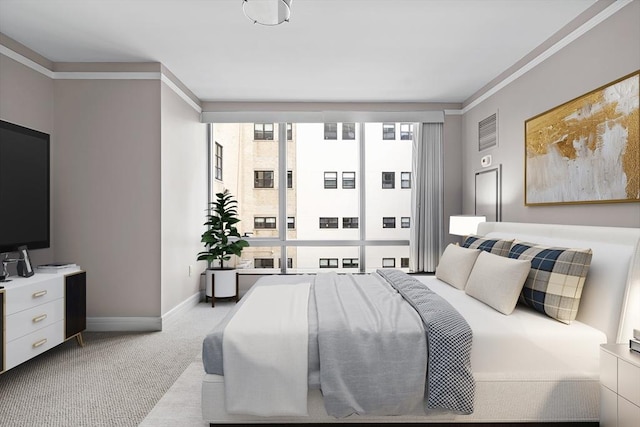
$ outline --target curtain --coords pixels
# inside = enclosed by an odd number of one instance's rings
[[[443,200],[443,149],[443,123],[415,123],[414,128],[412,170],[413,183],[412,190],[410,245],[410,270],[414,272],[434,272],[439,260],[443,238],[443,216],[442,212]]]

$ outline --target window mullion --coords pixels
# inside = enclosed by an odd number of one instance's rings
[[[286,245],[287,229],[287,201],[286,197],[287,193],[287,136],[286,123],[278,123],[278,131],[278,201],[279,205],[278,222],[279,237],[281,250],[280,257],[285,261],[280,263],[282,275],[287,273],[287,249]]]
[[[360,128],[358,144],[359,144],[359,167],[360,185],[355,185],[358,189],[359,203],[359,238],[360,242],[359,249],[359,256],[360,260],[359,265],[359,272],[363,274],[366,270],[366,247],[365,243],[366,237],[366,193],[366,184],[365,145],[365,123],[359,123]]]

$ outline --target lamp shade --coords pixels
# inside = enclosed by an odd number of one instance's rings
[[[252,22],[267,26],[273,26],[278,25],[284,22],[288,22],[290,17],[292,0],[243,0],[242,6],[244,13]]]
[[[486,221],[486,216],[459,215],[450,216],[449,230],[449,234],[463,236],[465,236],[476,233],[478,224]]]

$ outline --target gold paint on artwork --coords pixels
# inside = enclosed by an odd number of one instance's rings
[[[631,84],[633,79],[638,80],[640,73],[636,72],[619,80],[526,121],[525,126],[525,142],[526,160],[549,155],[551,150],[557,151],[563,159],[570,161],[584,155],[585,150],[597,159],[603,153],[597,150],[602,149],[606,139],[605,134],[618,126],[626,131],[626,140],[619,161],[626,178],[625,190],[627,201],[640,201],[640,126],[637,93],[621,93],[617,101],[606,101],[605,91],[617,84],[626,84],[637,89],[638,83]],[[539,204],[560,203],[564,200],[555,200]],[[579,186],[581,183],[563,183],[567,186]],[[525,202],[527,199],[527,188],[525,180]],[[627,105],[635,99],[635,105]],[[586,200],[583,202],[596,202],[596,200]]]

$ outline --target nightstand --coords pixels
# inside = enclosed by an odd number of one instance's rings
[[[602,344],[600,354],[600,389],[601,393],[600,400],[600,425],[608,427],[637,427],[640,423],[640,354],[630,350],[628,344]]]

